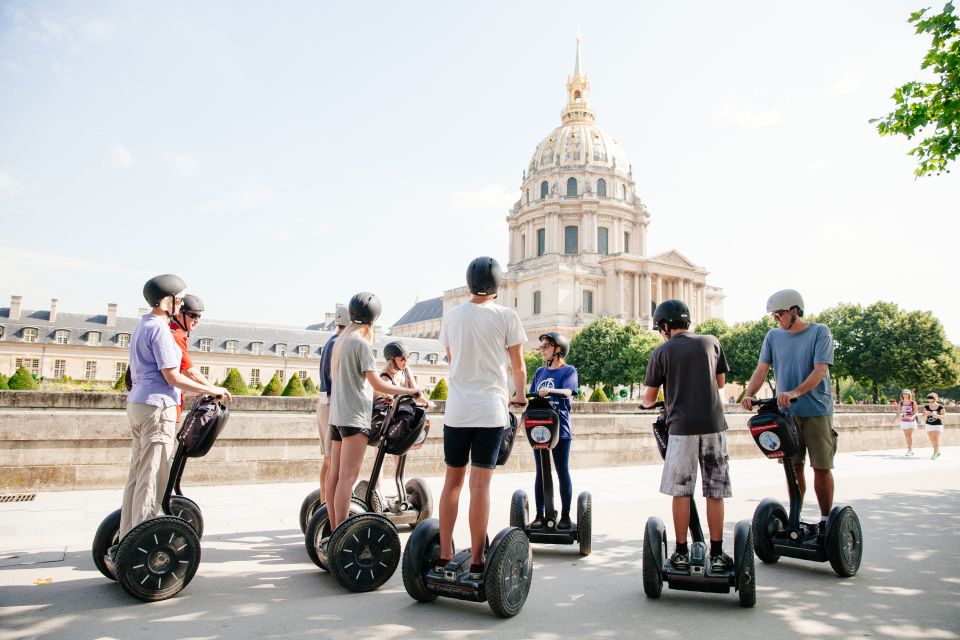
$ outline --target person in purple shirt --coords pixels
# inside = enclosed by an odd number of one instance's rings
[[[225,388],[195,382],[179,371],[182,354],[169,328],[170,319],[179,312],[186,286],[183,280],[170,273],[151,278],[144,286],[143,294],[152,311],[141,318],[131,337],[129,364],[132,386],[127,398],[127,414],[131,430],[131,457],[128,477],[124,490],[119,534],[121,539],[139,523],[160,514],[162,498],[168,481],[174,446],[176,420],[181,390],[232,398]]]

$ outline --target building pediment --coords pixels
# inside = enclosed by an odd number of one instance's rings
[[[649,258],[649,262],[700,270],[702,268],[688,259],[679,252],[675,250],[671,250]]]

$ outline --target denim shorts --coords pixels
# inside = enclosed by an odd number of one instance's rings
[[[665,460],[660,489],[661,493],[674,496],[693,496],[699,466],[703,476],[702,485],[704,498],[727,498],[732,496],[725,434],[722,432],[696,435],[670,435]]]
[[[363,428],[348,426],[344,426],[330,425],[330,435],[331,441],[338,441],[342,442],[343,438],[352,436],[362,434],[366,437],[370,437],[370,430],[367,428]]]
[[[444,459],[447,466],[457,468],[464,468],[469,461],[473,466],[486,469],[494,469],[499,455],[503,427],[484,428],[466,427],[457,428],[444,425]]]

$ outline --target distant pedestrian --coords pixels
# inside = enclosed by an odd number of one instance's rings
[[[925,429],[933,449],[932,460],[938,459],[941,455],[939,445],[940,435],[943,430],[943,424],[942,420],[945,413],[945,407],[939,401],[938,394],[931,392],[926,397],[927,403],[924,405],[923,410],[925,425]]]
[[[896,421],[903,431],[907,447],[906,456],[914,456],[912,445],[913,433],[917,425],[917,421],[919,412],[917,403],[913,398],[911,390],[904,388],[901,392],[900,399],[897,403],[898,408]]]

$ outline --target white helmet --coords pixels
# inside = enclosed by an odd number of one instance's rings
[[[788,310],[795,306],[799,309],[798,315],[802,317],[804,309],[804,303],[801,294],[795,290],[791,289],[785,289],[772,294],[769,298],[766,305],[767,313],[771,313],[781,310]]]

